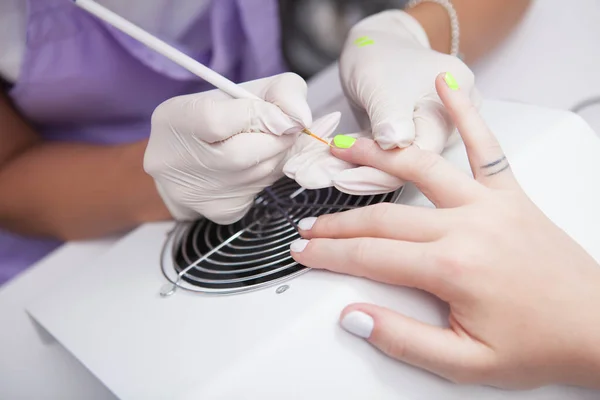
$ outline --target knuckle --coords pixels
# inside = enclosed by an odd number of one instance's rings
[[[367,217],[366,221],[370,221],[372,223],[379,224],[385,222],[390,222],[392,215],[391,216],[393,204],[379,203],[366,208],[367,213],[366,217]]]
[[[372,142],[365,145],[351,147],[350,149],[352,156],[352,162],[366,166],[373,166],[378,158],[379,152],[383,151],[376,142]]]
[[[523,221],[526,221],[531,214],[532,209],[522,202],[521,194],[518,192],[503,191],[503,192],[498,191],[493,193],[489,198],[489,205],[497,211],[492,215],[486,215],[486,209],[477,210],[479,218],[474,221],[476,227],[482,232],[486,232],[493,235],[497,232],[501,232],[501,229],[512,229],[516,226],[522,225]]]
[[[468,99],[468,103],[465,106],[464,110],[464,114],[467,116],[479,116],[479,111],[475,104],[469,100]]]
[[[414,161],[408,164],[408,174],[411,179],[417,182],[419,181],[421,177],[427,176],[431,174],[439,165],[441,161],[441,157],[434,153],[427,151],[420,151],[418,155]]]
[[[383,151],[379,144],[373,141],[371,141],[369,146],[364,146],[365,148],[364,156],[366,157],[366,160],[371,161],[371,165],[375,159],[380,156]]]
[[[162,164],[157,157],[153,154],[152,146],[148,146],[143,158],[143,168],[146,173],[153,177],[160,171]]]
[[[487,363],[479,362],[459,366],[453,369],[448,378],[454,383],[462,385],[477,384],[485,384],[491,382],[491,379],[495,371],[495,368]]]
[[[440,266],[446,269],[455,270],[459,270],[463,268],[464,264],[464,258],[462,254],[458,251],[444,251],[446,252],[441,252],[436,255],[436,263]]]
[[[153,127],[162,125],[166,122],[168,122],[169,109],[171,109],[174,102],[180,100],[177,98],[171,98],[164,101],[155,108],[151,116],[151,126]]]
[[[161,127],[171,130],[176,129],[183,129],[185,134],[195,135],[199,134],[201,140],[210,140],[213,135],[213,131],[217,130],[222,123],[224,117],[222,111],[215,101],[204,93],[170,98],[159,105],[152,114],[151,121],[152,128]]]
[[[389,356],[397,359],[402,360],[406,359],[407,355],[408,347],[406,341],[400,338],[396,337],[392,337],[385,341],[380,347],[381,351]]]
[[[299,75],[295,73],[291,72],[287,72],[280,75],[280,79],[283,81],[287,81],[288,82],[296,87],[301,88],[303,91],[307,91],[307,84],[305,80]]]
[[[331,214],[329,215],[323,215],[318,217],[314,225],[311,230],[314,233],[318,235],[322,235],[326,236],[331,235],[338,230],[337,228],[338,226],[337,219],[335,214]]]
[[[471,258],[464,250],[464,246],[450,245],[430,254],[434,271],[432,278],[433,283],[440,287],[448,287],[449,283],[454,283],[450,286],[453,286],[462,280],[464,276],[471,272],[470,263],[473,262]]]
[[[352,247],[351,254],[350,253],[351,259],[355,265],[361,268],[368,267],[372,261],[370,255],[370,244],[368,240],[362,239],[357,239]]]
[[[203,97],[205,96],[196,96],[189,99],[188,107],[190,113],[190,117],[194,116],[194,119],[201,122],[210,132],[222,125],[223,117],[221,110],[214,99]]]
[[[152,117],[152,122],[155,119],[160,122],[168,122],[172,119],[172,115],[181,116],[181,113],[193,115],[200,113],[204,114],[206,109],[211,106],[210,99],[206,97],[206,93],[193,94],[189,95],[177,96],[168,99],[162,102],[154,111]]]
[[[484,144],[483,154],[488,154],[493,155],[498,158],[502,157],[504,153],[502,148],[500,144],[497,140],[495,136],[488,129],[487,134],[486,146]],[[501,164],[501,166],[505,164]]]

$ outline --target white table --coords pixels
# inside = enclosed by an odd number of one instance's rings
[[[570,107],[584,97],[600,93],[600,86],[588,84],[597,81],[596,72],[600,63],[600,47],[594,43],[600,32],[597,22],[600,16],[600,5],[594,0],[579,0],[577,4],[569,5],[557,0],[538,1],[523,27],[494,56],[475,68],[479,77],[479,83],[484,95],[563,108]],[[103,386],[74,358],[33,322],[24,311],[24,307],[38,296],[101,254],[114,243],[116,239],[107,239],[99,241],[65,245],[17,279],[0,289],[0,399],[115,399],[113,395]],[[313,103],[321,98],[318,90],[327,90],[322,85],[312,86],[311,96]],[[555,29],[556,21],[561,21],[561,29]]]

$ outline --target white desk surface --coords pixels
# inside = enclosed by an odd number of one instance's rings
[[[501,49],[475,68],[479,86],[485,96],[568,109],[584,97],[600,94],[597,72],[600,61],[600,47],[595,39],[600,35],[600,4],[595,0],[581,0],[569,5],[557,0],[538,0],[524,24]],[[88,243],[73,243],[64,246],[13,281],[0,289],[0,399],[115,399],[113,395],[103,386],[73,357],[33,322],[24,311],[24,307],[36,297],[103,253],[117,239],[107,239]],[[311,95],[313,102],[318,102],[326,88],[313,85]]]

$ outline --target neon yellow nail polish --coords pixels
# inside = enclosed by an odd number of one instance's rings
[[[337,148],[346,149],[347,149],[353,146],[357,139],[350,136],[342,135],[336,135],[334,138],[334,144]]]
[[[451,73],[447,72],[446,71],[444,78],[445,81],[449,88],[454,91],[459,90],[460,87],[459,87],[458,83]]]
[[[355,40],[354,43],[359,47],[363,47],[374,44],[374,41],[366,35]]]

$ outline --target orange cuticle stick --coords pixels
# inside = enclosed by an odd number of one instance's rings
[[[332,147],[332,145],[328,142],[322,138],[316,135],[306,128],[302,130],[302,132],[325,144],[330,147]]]

